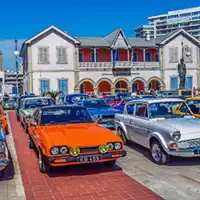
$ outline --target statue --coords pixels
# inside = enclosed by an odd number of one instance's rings
[[[186,64],[185,66],[183,58],[181,58],[180,63],[178,65],[178,70],[180,82],[179,85],[179,89],[184,89],[185,87],[185,79],[187,70],[186,69]]]

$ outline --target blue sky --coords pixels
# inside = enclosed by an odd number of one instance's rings
[[[141,1],[127,0],[99,0],[101,1],[88,0],[82,1],[78,0],[74,1],[64,0],[58,0],[54,1],[46,0],[36,0],[32,1],[22,0],[16,1],[2,1],[0,7],[1,8],[0,15],[1,24],[0,33],[0,50],[3,51],[3,65],[5,69],[14,69],[15,63],[13,54],[14,44],[14,38],[20,39],[20,43],[24,40],[34,35],[40,31],[51,25],[54,25],[63,30],[66,30],[71,36],[103,36],[117,28],[122,27],[128,37],[134,36],[134,28],[142,24],[147,24],[147,17],[150,16],[167,13],[168,11],[172,10],[195,7],[200,5],[197,0],[169,0],[165,1],[159,0],[145,0]]]

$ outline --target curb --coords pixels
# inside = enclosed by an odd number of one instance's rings
[[[21,175],[21,173],[18,162],[18,158],[17,157],[15,145],[12,133],[12,131],[11,127],[8,113],[6,111],[7,119],[9,134],[6,136],[7,140],[7,144],[13,161],[14,169],[15,173],[13,178],[15,183],[16,189],[17,197],[20,197],[21,200],[26,200],[26,198],[23,183]],[[11,112],[13,111],[8,111]]]

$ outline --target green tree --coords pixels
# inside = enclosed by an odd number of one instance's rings
[[[48,94],[46,95],[52,97],[56,102],[56,96],[57,98],[60,94],[60,92],[58,91],[49,91],[46,93]]]

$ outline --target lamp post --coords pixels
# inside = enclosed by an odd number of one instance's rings
[[[19,92],[18,89],[19,91],[18,82],[18,60],[19,52],[17,46],[17,40],[15,40],[15,49],[14,54],[16,61],[16,94],[17,96]]]
[[[188,56],[187,57],[191,56],[191,51],[189,47],[187,46],[189,45],[184,45],[183,41],[183,39],[181,43],[182,51],[182,59],[184,63],[184,55]]]

